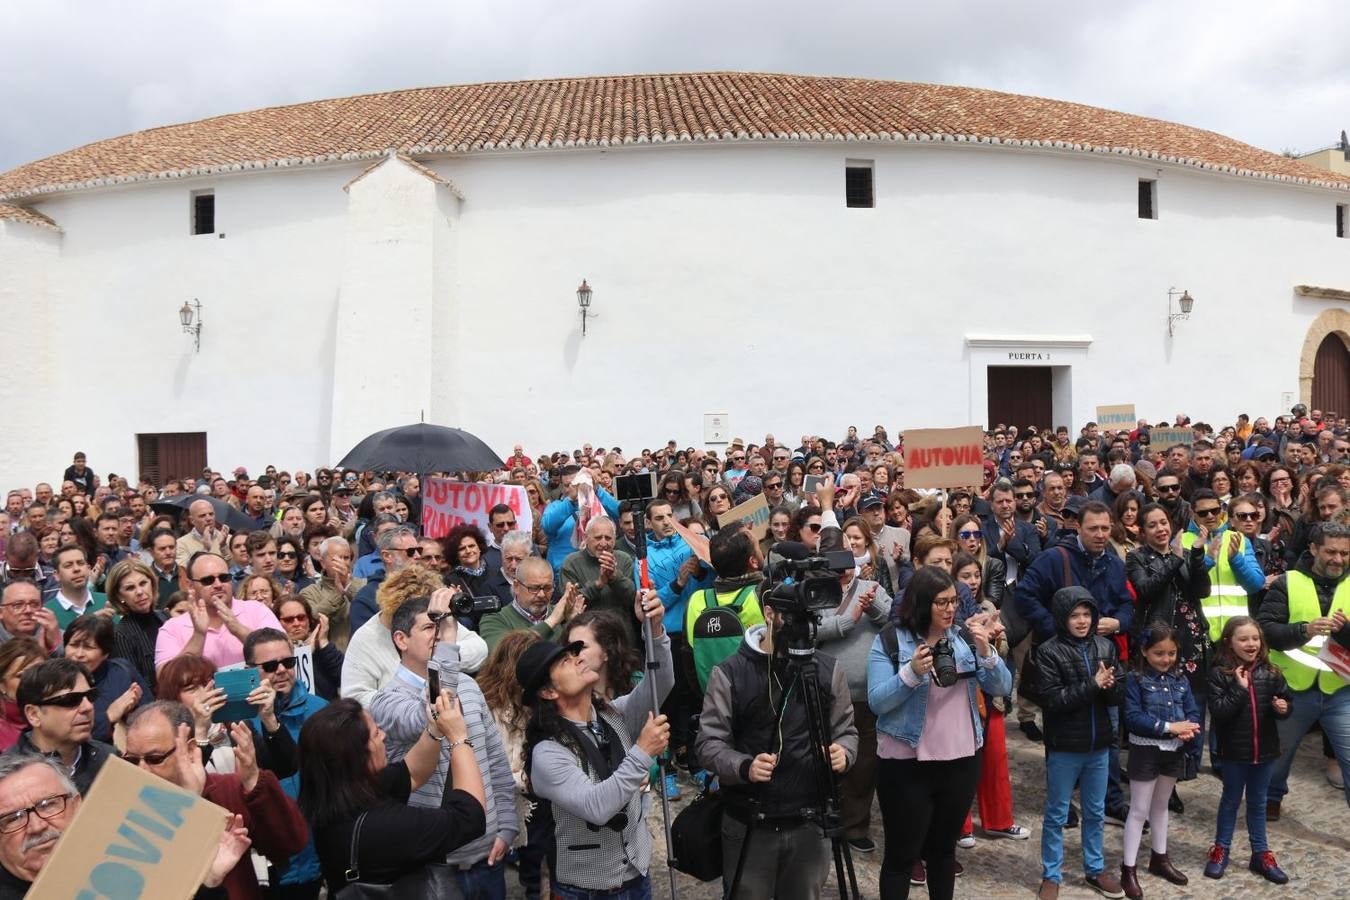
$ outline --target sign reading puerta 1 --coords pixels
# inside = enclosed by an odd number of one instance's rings
[[[485,534],[489,534],[489,512],[496,505],[506,505],[514,514],[517,530],[529,533],[533,526],[533,514],[525,488],[519,485],[470,483],[429,476],[423,483],[422,522],[424,535],[436,538],[445,537],[453,527],[463,523],[471,523],[479,526]]]

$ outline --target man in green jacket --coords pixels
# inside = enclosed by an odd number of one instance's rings
[[[554,593],[553,570],[547,561],[538,557],[528,557],[517,566],[515,579],[512,585],[513,601],[499,611],[484,616],[480,623],[479,635],[486,641],[490,653],[502,637],[512,631],[529,629],[535,631],[545,640],[552,640],[563,624],[586,609],[586,599],[577,589],[575,584],[569,584],[558,602],[550,610],[549,605]]]
[[[575,585],[585,599],[587,610],[611,610],[632,626],[633,635],[637,635],[637,622],[633,614],[636,597],[636,587],[633,575],[634,558],[629,554],[616,548],[616,528],[612,519],[596,516],[587,523],[585,547],[571,554],[565,559],[561,571],[562,580],[565,585]]]
[[[52,579],[56,588],[49,593],[45,606],[56,615],[57,624],[62,631],[81,614],[98,612],[106,607],[105,594],[93,592],[90,586],[92,571],[82,548],[75,545],[67,545],[57,550],[53,557],[54,573]]]

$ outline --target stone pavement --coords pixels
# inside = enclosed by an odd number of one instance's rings
[[[1325,781],[1320,735],[1314,732],[1303,741],[1291,778],[1291,792],[1285,802],[1281,822],[1269,824],[1270,845],[1292,881],[1283,887],[1270,884],[1245,869],[1249,853],[1242,813],[1239,818],[1232,863],[1222,881],[1202,878],[1203,861],[1212,842],[1220,787],[1218,780],[1207,774],[1180,787],[1186,813],[1172,816],[1168,847],[1175,865],[1192,877],[1188,887],[1179,888],[1141,872],[1140,879],[1146,898],[1300,898],[1306,900],[1350,897],[1350,815],[1343,794]],[[1016,820],[1034,831],[1029,841],[989,840],[979,836],[976,848],[956,851],[967,872],[957,883],[956,897],[1028,900],[1039,883],[1040,813],[1044,797],[1043,751],[1040,745],[1029,742],[1013,727],[1008,737]],[[1082,883],[1078,831],[1069,830],[1065,838],[1066,877],[1061,897],[1069,900],[1098,896]],[[649,822],[657,836],[652,867],[654,898],[670,898],[658,803]],[[854,856],[862,897],[878,898],[879,852]],[[679,896],[688,900],[721,900],[720,882],[701,883],[677,874]],[[1108,866],[1118,871],[1122,845],[1122,828],[1107,825],[1105,846]],[[874,811],[872,837],[880,846],[883,842],[880,815]],[[672,804],[672,816],[693,796],[693,789],[685,785],[685,800]],[[513,898],[521,896],[513,871],[507,875]],[[824,896],[838,898],[832,875]],[[1146,865],[1149,839],[1146,834],[1140,856]],[[923,898],[927,892],[916,887],[912,896]]]

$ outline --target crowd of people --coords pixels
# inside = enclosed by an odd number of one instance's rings
[[[8,491],[0,529],[0,898],[24,896],[111,756],[221,805],[231,814],[197,896],[311,898],[381,885],[417,894],[505,899],[510,870],[527,898],[643,900],[652,896],[652,797],[698,794],[717,818],[704,835],[727,897],[820,898],[835,850],[881,854],[880,896],[892,900],[923,884],[935,900],[951,897],[963,869],[955,850],[1033,834],[1014,819],[1006,718],[1046,752],[1038,898],[1057,898],[1065,874],[1064,829],[1079,829],[1086,884],[1104,897],[1143,897],[1139,855],[1147,834],[1146,875],[1185,885],[1192,862],[1210,879],[1224,878],[1244,802],[1252,874],[1285,883],[1265,826],[1293,807],[1289,773],[1299,742],[1319,725],[1329,780],[1350,799],[1350,690],[1335,655],[1350,659],[1350,430],[1343,415],[1295,406],[1290,415],[1213,427],[1177,416],[1191,440],[1158,447],[1146,421],[1124,430],[995,426],[986,433],[982,483],[939,490],[905,487],[904,434],[803,435],[797,446],[736,440],[718,449],[584,447],[529,457],[518,444],[499,471],[438,473],[521,486],[533,525],[524,531],[508,504],[436,536],[421,528],[421,472],[206,470],[162,483],[94,472],[79,452],[58,481]],[[1204,860],[1179,860],[1168,852],[1168,816],[1185,812],[1178,785],[1211,772],[1223,785],[1212,848]],[[619,502],[619,478],[650,474],[654,497]],[[767,501],[768,529],[726,513],[757,496]],[[805,639],[818,649],[809,679],[787,651]],[[1106,824],[1121,827],[1119,867],[1107,863]],[[790,605],[810,601],[811,629]]]

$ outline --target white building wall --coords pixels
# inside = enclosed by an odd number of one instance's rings
[[[25,410],[79,409],[29,448],[3,451],[0,484],[52,478],[78,444],[98,472],[134,470],[136,433],[205,430],[214,467],[312,466],[340,458],[349,439],[417,416],[478,432],[501,450],[520,440],[533,452],[592,440],[637,449],[666,440],[700,444],[703,412],[729,412],[734,436],[794,440],[803,432],[984,423],[985,365],[1020,363],[1006,354],[1049,352],[1057,371],[1055,414],[1084,422],[1098,403],[1136,403],[1142,416],[1229,420],[1237,411],[1272,414],[1297,387],[1299,354],[1309,322],[1332,303],[1294,296],[1295,283],[1350,288],[1350,242],[1333,236],[1337,193],[1146,165],[1143,161],[944,145],[854,144],[641,147],[448,158],[429,163],[463,192],[463,203],[407,168],[386,166],[342,192],[364,165],[253,173],[51,197],[34,205],[62,225],[64,236],[32,237],[33,227],[7,224],[0,238],[0,298],[9,314],[18,295],[45,294],[47,313],[23,312],[22,329],[56,335],[45,365],[6,388]],[[877,208],[845,208],[844,160],[875,161]],[[219,237],[189,236],[189,192],[215,188]],[[204,304],[201,354],[179,330],[175,310],[193,296]],[[1167,337],[1167,288],[1189,289],[1196,311]],[[1136,182],[1158,178],[1158,220],[1136,218]],[[594,316],[582,340],[574,290],[584,276],[594,288]],[[356,320],[339,325],[342,292],[359,286]],[[361,269],[372,252],[386,261]]]

